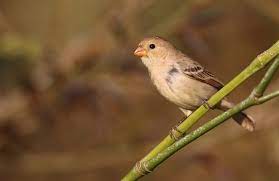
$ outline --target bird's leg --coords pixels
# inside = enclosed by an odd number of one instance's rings
[[[180,139],[182,136],[183,138],[184,133],[178,129],[178,127],[180,123],[179,124],[173,127],[172,128],[169,133],[170,137],[174,140],[176,141]]]
[[[169,134],[171,138],[177,141],[178,140],[184,135],[184,133],[178,129],[178,126],[191,115],[192,111],[181,108],[179,109],[186,115],[181,118],[183,119],[180,119],[180,120],[177,125],[176,125],[171,129]]]
[[[202,104],[205,108],[210,109],[214,109],[215,107],[216,106],[211,106],[208,102],[208,100],[203,100],[202,102],[204,103]]]
[[[184,120],[192,114],[192,112],[193,111],[182,108],[179,108],[185,115],[185,117],[183,117]]]
[[[187,115],[186,115],[182,117],[178,123],[178,124],[173,127],[172,128],[170,131],[169,136],[170,134],[170,137],[176,141],[178,140],[184,135],[183,132],[178,129],[178,127],[187,117]]]

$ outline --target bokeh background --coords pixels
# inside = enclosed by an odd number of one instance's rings
[[[1,0],[0,5],[0,180],[7,181],[66,181],[119,180],[132,166],[158,143],[183,116],[177,108],[160,96],[150,82],[147,71],[139,59],[133,56],[133,51],[142,38],[152,35],[162,36],[172,42],[180,49],[215,73],[224,82],[228,82],[243,69],[260,53],[277,41],[279,36],[279,2],[275,0],[189,0],[185,1],[175,0],[151,0],[147,1],[137,0],[47,0]],[[179,152],[144,180],[179,180],[240,181],[245,180],[262,181],[279,179],[279,98],[264,104],[247,110],[257,121],[257,130],[250,134],[231,121],[227,122]],[[264,72],[259,72],[229,96],[237,103],[247,96],[260,79]],[[268,91],[279,89],[278,73]],[[219,112],[211,111],[201,122],[207,121]]]

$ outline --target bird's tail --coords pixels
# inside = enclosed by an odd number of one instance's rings
[[[241,126],[249,131],[254,131],[255,129],[255,120],[250,116],[243,112],[239,112],[241,113],[238,113],[232,117],[237,123],[241,125]],[[225,111],[235,106],[234,105],[234,104],[230,102],[225,99],[223,100],[222,100],[220,104],[219,103],[218,108],[224,111]]]

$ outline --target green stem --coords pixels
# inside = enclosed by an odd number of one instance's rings
[[[190,143],[211,130],[217,126],[224,122],[230,118],[235,114],[255,104],[251,98],[247,98],[233,108],[223,113],[212,120],[206,123],[200,127],[189,134],[182,138],[166,149],[153,158],[148,161],[146,161],[145,165],[146,169],[151,170],[155,168],[179,150]],[[138,177],[139,178],[142,176]]]
[[[251,64],[238,75],[231,81],[227,84],[219,91],[208,100],[208,103],[211,107],[215,105],[231,92],[243,82],[259,70],[265,67],[275,56],[279,54],[279,40],[274,45],[264,52],[255,58]],[[205,106],[201,106],[177,127],[183,134],[193,126],[209,109],[209,108]],[[171,145],[175,142],[169,135],[163,139],[163,141],[156,146],[150,153],[143,158],[140,162],[144,162],[149,163],[148,160],[155,160],[152,158],[157,158],[158,154],[167,148]],[[137,171],[137,167],[135,165],[126,176],[122,179],[123,181],[134,180],[139,178],[143,175]]]
[[[198,138],[224,122],[239,112],[244,110],[252,106],[264,103],[271,99],[264,99],[259,102],[255,99],[251,97],[249,97],[243,101],[235,106],[235,107],[227,111],[216,117],[212,120],[206,123],[200,127],[176,142],[163,151],[158,154],[153,158],[143,163],[145,167],[146,170],[150,170],[151,171],[153,170],[159,165],[175,153]],[[135,180],[140,178],[145,175],[137,175],[133,173],[132,172],[130,180]],[[277,97],[279,95],[279,91],[277,91],[276,93]],[[137,176],[134,179],[133,176]],[[272,94],[270,95],[274,95],[276,94]],[[272,96],[268,97],[271,98]]]
[[[193,141],[209,131],[222,123],[226,120],[228,119],[238,112],[250,107],[253,99],[249,98],[248,98],[242,102],[231,109],[223,113],[212,120],[206,123],[200,127],[184,137],[179,140],[161,152],[151,159],[147,161],[141,162],[141,163],[145,168],[143,169],[152,171],[159,165],[179,150]],[[136,167],[134,167],[132,171],[130,171],[128,175],[126,175],[124,179],[121,180],[137,180],[145,175],[140,173],[139,173]]]
[[[265,96],[269,98],[266,98],[259,101],[257,100],[259,99],[254,99],[253,97],[249,97],[240,103],[238,104],[233,108],[225,112],[211,120],[189,134],[179,140],[160,153],[158,154],[153,158],[149,160],[144,163],[146,171],[147,170],[153,171],[151,170],[153,170],[164,161],[182,148],[189,144],[201,136],[205,134],[230,118],[234,115],[252,106],[256,105],[261,104],[275,97],[275,95],[279,96],[279,91],[276,91],[269,96]],[[140,178],[145,175],[139,175],[136,179]],[[132,180],[136,180],[133,177]]]
[[[274,63],[270,66],[265,75],[262,79],[258,86],[254,89],[253,93],[255,97],[261,97],[269,84],[271,82],[272,78],[276,72],[279,66],[279,56],[277,56],[274,61]]]
[[[262,97],[258,99],[258,104],[261,104],[274,98],[278,96],[279,96],[279,90],[277,91],[276,91],[267,95]]]

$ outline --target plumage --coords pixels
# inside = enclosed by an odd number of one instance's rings
[[[191,59],[180,51],[167,41],[158,37],[150,37],[152,38],[147,38],[140,42],[135,52],[135,55],[140,56],[142,61],[148,70],[153,83],[161,94],[167,99],[177,105],[178,105],[185,115],[188,116],[206,101],[215,93],[223,87],[223,83],[215,77],[212,73],[207,70],[197,62]],[[251,117],[242,112],[232,118],[238,123],[248,130],[253,131],[255,127],[255,122]],[[226,98],[218,104],[216,108],[225,111],[233,107],[233,103],[229,102]]]
[[[219,90],[223,87],[223,83],[216,78],[215,77],[214,75],[207,70],[202,67],[201,65],[196,62],[192,61],[194,62],[190,64],[185,63],[185,61],[179,61],[178,63],[181,67],[185,74],[195,79],[210,85],[214,87],[218,90]]]

